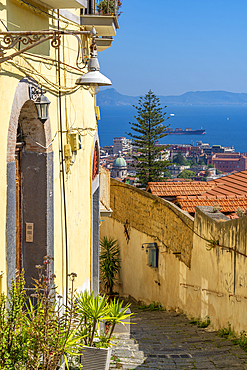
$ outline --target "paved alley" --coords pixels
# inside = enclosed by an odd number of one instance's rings
[[[220,337],[209,329],[203,329],[189,323],[189,321],[184,315],[174,312],[140,310],[136,306],[132,306],[131,311],[136,313],[135,317],[131,320],[136,324],[130,325],[130,336],[127,334],[118,334],[113,349],[114,362],[112,362],[111,369],[136,369],[140,370],[155,369],[171,370],[176,369],[199,369],[203,370],[212,369],[247,369],[247,353],[242,350],[239,346],[233,345],[231,341]]]

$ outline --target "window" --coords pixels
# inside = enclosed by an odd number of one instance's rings
[[[157,243],[148,243],[146,248],[147,258],[147,264],[149,267],[156,268],[158,267],[158,252]]]

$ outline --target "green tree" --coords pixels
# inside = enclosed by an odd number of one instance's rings
[[[179,178],[190,179],[195,176],[195,173],[193,171],[189,170],[183,170],[177,177]]]
[[[127,133],[133,140],[133,144],[137,150],[137,154],[132,156],[136,161],[136,168],[139,181],[139,187],[147,187],[148,182],[159,181],[163,181],[166,169],[170,162],[158,160],[158,156],[160,152],[161,148],[156,145],[157,141],[167,135],[167,129],[170,125],[164,125],[165,117],[166,114],[160,105],[159,100],[153,92],[150,90],[145,96],[140,98],[137,106],[134,106],[138,112],[134,117],[137,122],[131,123],[130,122],[133,133]]]
[[[201,165],[205,165],[205,163],[203,159],[201,158],[200,157],[198,164]]]
[[[186,163],[186,161],[184,157],[181,153],[178,153],[175,157],[174,155],[173,162],[174,163],[175,163],[179,165],[185,165]]]
[[[167,179],[172,179],[171,173],[168,171],[166,171],[164,175],[164,178]]]

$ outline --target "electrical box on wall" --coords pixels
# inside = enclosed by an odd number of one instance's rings
[[[158,267],[158,252],[157,243],[147,243],[146,246],[147,260],[147,264],[149,267],[156,268]]]
[[[74,152],[78,150],[79,150],[79,144],[78,135],[77,133],[74,133],[70,134],[70,141],[71,151]]]
[[[97,122],[99,119],[100,121],[100,111],[99,106],[95,106],[95,112]]]
[[[64,156],[68,158],[72,156],[72,153],[70,144],[65,144],[64,147]]]

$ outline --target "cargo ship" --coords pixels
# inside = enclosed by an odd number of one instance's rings
[[[204,129],[200,129],[192,130],[192,128],[185,128],[184,130],[181,128],[177,128],[174,130],[171,128],[169,128],[165,131],[170,134],[183,135],[199,135],[206,134],[206,131]]]

